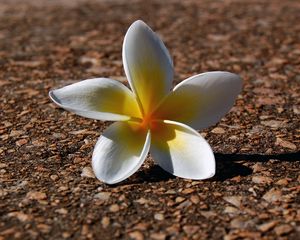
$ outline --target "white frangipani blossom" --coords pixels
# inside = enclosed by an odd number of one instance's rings
[[[173,76],[173,62],[164,44],[152,30],[143,22],[139,20],[131,25],[126,34],[123,45],[123,62],[126,74],[132,91],[118,81],[106,78],[98,78],[85,80],[50,92],[50,97],[56,104],[65,109],[84,117],[101,120],[118,121],[110,126],[99,138],[94,150],[92,158],[92,166],[97,178],[107,183],[112,184],[119,182],[127,178],[137,171],[144,161],[149,151],[156,162],[166,171],[176,176],[192,179],[206,179],[212,177],[215,173],[215,159],[211,147],[197,131],[215,124],[229,111],[241,89],[242,82],[240,77],[232,73],[219,71],[202,73],[191,77],[183,81],[171,91]]]

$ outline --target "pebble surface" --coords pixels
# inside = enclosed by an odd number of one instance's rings
[[[154,239],[162,240],[167,239],[299,239],[300,231],[300,134],[299,130],[300,96],[299,1],[264,0],[260,1],[233,0],[219,1],[198,0],[134,1],[130,4],[126,1],[75,0],[43,1],[0,0],[0,216],[0,240],[9,239]],[[238,96],[235,106],[218,124],[201,132],[213,148],[217,163],[217,171],[214,178],[203,181],[195,181],[173,177],[155,165],[150,156],[136,174],[118,185],[109,186],[96,179],[91,168],[91,155],[97,139],[109,124],[80,117],[58,108],[48,99],[48,91],[84,79],[103,76],[110,77],[127,84],[121,61],[122,41],[127,29],[135,19],[142,19],[160,35],[166,44],[174,61],[175,71],[174,85],[188,77],[205,71],[224,70],[239,74],[243,79],[243,92]]]

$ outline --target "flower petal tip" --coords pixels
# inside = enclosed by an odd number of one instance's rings
[[[134,25],[138,26],[142,26],[147,27],[149,26],[143,21],[139,19],[137,20],[130,25],[132,26],[136,26]]]
[[[227,74],[228,74],[229,78],[231,77],[235,82],[239,88],[241,92],[242,88],[243,80],[240,75],[234,73],[228,72],[223,72]]]
[[[150,131],[140,131],[137,123],[116,122],[107,129],[104,132],[100,137],[94,149],[92,160],[92,167],[96,177],[101,181],[108,184],[115,184],[126,179],[135,173],[140,167],[146,158],[149,151],[151,139]],[[123,144],[126,143],[126,146]]]
[[[209,178],[213,176],[215,172],[215,158],[212,150],[210,146],[207,142],[198,132],[186,125],[181,123],[167,120],[155,123],[160,131],[154,132],[152,135],[152,139],[151,154],[156,162],[166,171],[176,176],[183,178],[197,180],[201,180]]]
[[[173,67],[172,60],[169,53],[161,39],[158,36],[147,24],[140,20],[136,20],[129,28],[124,38],[122,54],[124,68],[127,78],[132,89],[140,103],[143,112],[147,113],[153,110],[154,107],[158,105],[161,100],[169,93],[172,86],[173,76]]]
[[[49,97],[52,101],[58,105],[60,105],[60,103],[59,99],[55,96],[55,91],[57,90],[50,90],[48,94]]]
[[[200,130],[213,125],[219,121],[231,108],[234,105],[236,98],[242,89],[242,81],[241,77],[233,73],[222,71],[215,71],[211,72],[207,72],[193,76],[179,83],[162,103],[156,111],[156,114],[162,119],[168,119],[186,124],[195,129]],[[184,111],[178,111],[178,109],[184,109]]]

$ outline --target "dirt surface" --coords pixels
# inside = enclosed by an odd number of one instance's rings
[[[200,1],[196,0],[176,1],[65,1],[0,1],[0,185],[0,239],[176,239],[300,239],[300,159],[299,155],[300,73],[300,1]],[[48,91],[84,79],[102,76],[109,77],[125,82],[121,59],[122,41],[127,29],[135,19],[142,19],[159,33],[169,49],[175,64],[175,84],[194,74],[212,70],[227,70],[241,75],[244,81],[243,91],[237,100],[235,107],[218,124],[202,132],[213,148],[217,162],[217,172],[214,178],[204,181],[194,181],[172,177],[154,164],[150,156],[138,172],[119,185],[110,186],[102,183],[95,178],[91,170],[91,156],[95,142],[104,129],[110,124],[83,118],[56,107],[48,98]]]

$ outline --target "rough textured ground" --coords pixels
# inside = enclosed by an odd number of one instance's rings
[[[300,239],[300,160],[299,156],[300,72],[300,1],[200,1],[196,0],[178,1],[65,1],[10,1],[0,0],[0,212],[0,239],[208,239]],[[211,70],[226,70],[240,74],[244,80],[244,88],[231,112],[219,124],[202,132],[216,153],[217,171],[215,178],[204,181],[193,181],[172,177],[153,164],[151,157],[135,175],[119,185],[108,186],[95,179],[91,169],[91,156],[95,142],[108,123],[81,118],[56,107],[47,96],[49,90],[91,77],[106,76],[125,82],[121,59],[121,50],[123,37],[129,25],[136,19],[142,19],[161,35],[174,58],[176,83],[194,74]]]

